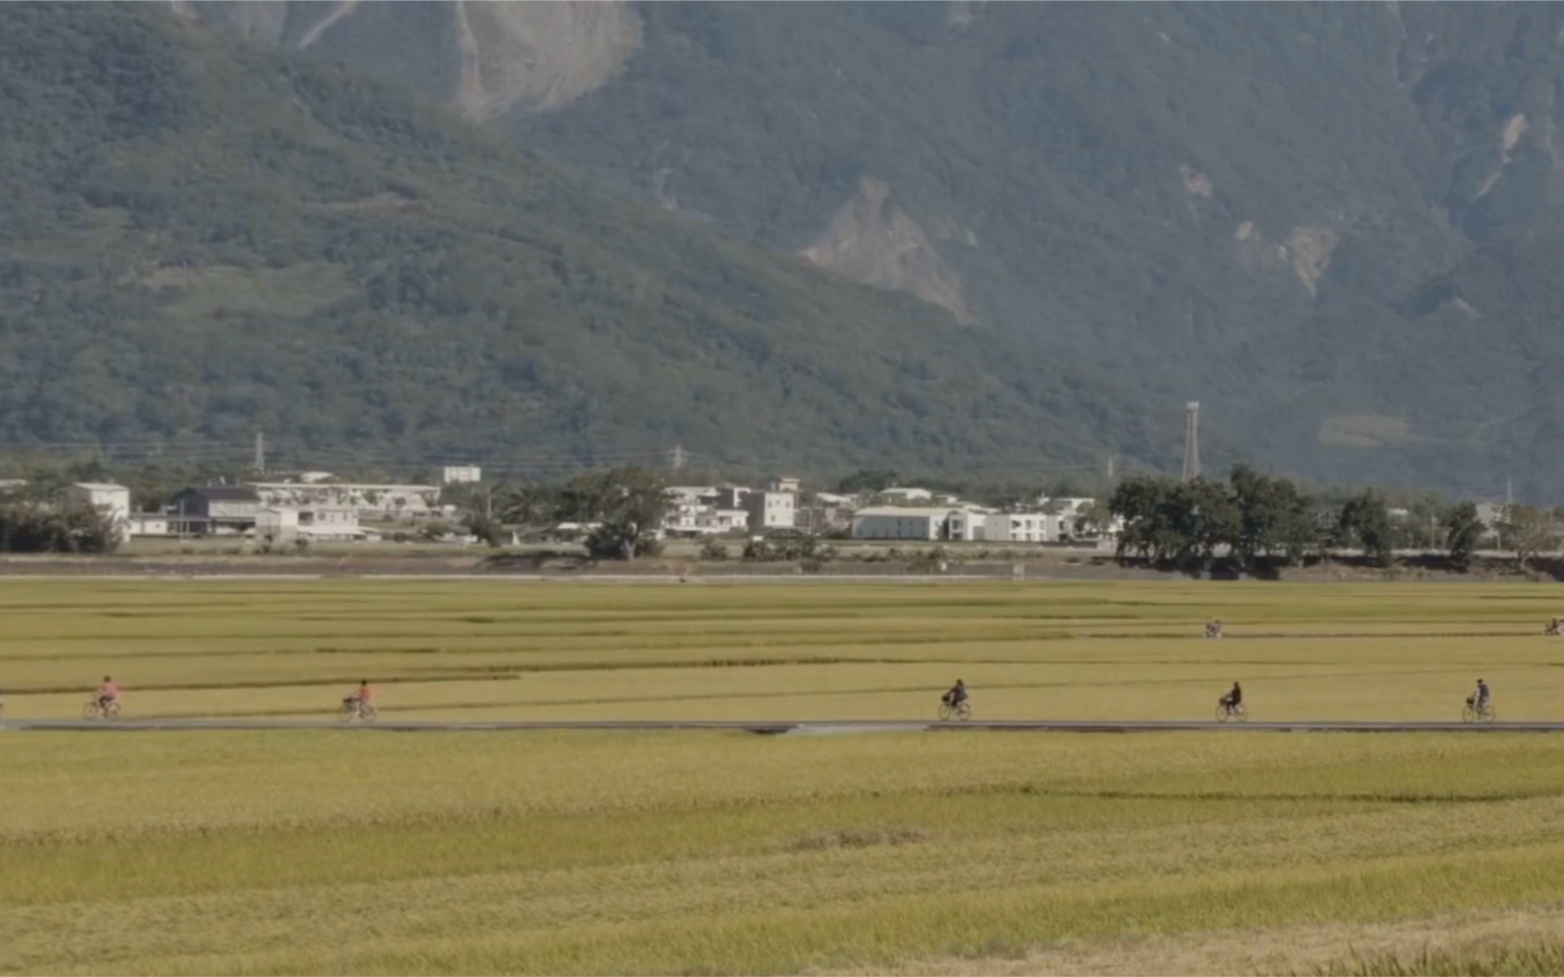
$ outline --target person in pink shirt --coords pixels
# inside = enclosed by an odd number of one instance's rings
[[[109,675],[105,675],[99,688],[97,700],[100,708],[104,708],[111,703],[117,702],[119,691],[116,684]]]
[[[362,680],[356,692],[343,700],[343,704],[356,708],[360,708],[371,703],[372,691],[367,680]]]

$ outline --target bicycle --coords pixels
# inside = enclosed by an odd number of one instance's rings
[[[375,706],[371,703],[355,699],[348,699],[343,702],[338,711],[339,720],[345,723],[357,718],[365,722],[372,722],[377,718],[378,712]]]
[[[1247,707],[1241,702],[1232,705],[1226,698],[1219,700],[1216,712],[1216,721],[1225,723],[1229,721],[1244,722],[1248,717]]]
[[[939,710],[939,717],[941,721],[949,721],[953,719],[959,721],[964,721],[970,718],[971,710],[969,701],[965,700],[953,705],[949,700],[942,700]]]
[[[118,700],[110,700],[104,701],[95,697],[83,705],[82,712],[83,720],[92,721],[99,718],[108,719],[113,719],[118,717],[120,713],[120,704]]]
[[[1470,723],[1477,722],[1490,723],[1496,721],[1496,711],[1491,702],[1484,702],[1479,705],[1468,699],[1463,709],[1462,716],[1463,722]]]

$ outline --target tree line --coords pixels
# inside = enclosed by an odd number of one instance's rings
[[[1507,506],[1496,526],[1485,526],[1471,501],[1440,505],[1428,512],[1431,540],[1418,521],[1394,520],[1384,491],[1366,487],[1334,506],[1306,493],[1288,479],[1265,475],[1248,466],[1238,465],[1225,481],[1200,478],[1185,481],[1159,476],[1135,476],[1118,483],[1098,520],[1113,518],[1122,521],[1117,548],[1118,558],[1191,573],[1205,572],[1222,563],[1251,574],[1263,575],[1344,549],[1359,551],[1371,566],[1389,567],[1396,548],[1436,545],[1455,569],[1467,569],[1489,528],[1497,533],[1499,546],[1514,553],[1523,567],[1539,554],[1556,549],[1564,537],[1558,512],[1521,505]]]

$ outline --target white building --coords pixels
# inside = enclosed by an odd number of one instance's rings
[[[710,535],[741,530],[760,530],[780,528],[794,528],[796,524],[797,497],[795,492],[757,491],[743,486],[675,486],[668,489],[673,502],[663,522],[663,531],[675,535]]]
[[[111,483],[84,483],[73,483],[64,489],[64,500],[67,505],[83,506],[98,509],[112,521],[119,539],[123,541],[129,538],[130,491],[127,487]]]
[[[813,496],[815,504],[826,507],[851,509],[856,507],[859,501],[856,496],[824,492],[816,492]]]
[[[917,502],[931,501],[934,496],[930,490],[912,487],[890,487],[876,494],[887,503],[908,505]]]
[[[474,465],[456,465],[452,466],[444,466],[442,473],[443,484],[447,485],[456,484],[470,484],[482,482],[481,467]]]
[[[1034,512],[1004,513],[990,513],[986,518],[986,537],[988,541],[1001,542],[1053,542],[1059,539],[1060,516],[1046,513]]]
[[[439,504],[440,487],[412,484],[380,484],[271,482],[267,483],[250,483],[263,507],[318,510],[352,508],[360,518],[389,520],[426,518],[442,514]]]
[[[861,509],[854,513],[852,519],[852,537],[860,539],[900,539],[970,541],[985,539],[985,517],[983,513],[966,508],[888,506]]]
[[[366,539],[371,535],[359,525],[357,509],[347,506],[322,506],[308,509],[274,506],[261,508],[257,514],[255,530],[257,537],[267,539],[275,543],[286,544],[302,539],[311,541],[354,540]]]
[[[663,524],[664,532],[676,535],[703,535],[714,531],[703,525],[702,516],[716,506],[717,490],[712,486],[675,486],[668,489],[672,502]]]
[[[748,529],[753,530],[762,530],[780,528],[794,528],[796,524],[796,494],[792,492],[749,492],[743,499],[743,505],[748,514]]]
[[[769,491],[779,493],[789,493],[796,494],[800,492],[801,481],[798,477],[784,476],[773,480],[769,487]]]
[[[130,537],[163,537],[171,535],[170,519],[166,514],[158,513],[131,513],[127,520],[127,532]]]
[[[742,531],[749,526],[750,515],[747,509],[715,508],[704,508],[698,517],[699,532],[708,535]]]
[[[256,537],[281,545],[292,544],[299,536],[299,510],[285,507],[263,507],[257,511],[255,531]]]

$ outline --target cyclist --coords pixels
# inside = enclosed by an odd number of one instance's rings
[[[1466,704],[1480,710],[1484,708],[1488,703],[1490,698],[1490,689],[1480,677],[1477,681],[1477,687],[1475,692],[1467,698]]]
[[[371,703],[372,691],[367,680],[361,680],[360,686],[354,693],[343,699],[343,705],[351,708],[355,711],[360,711]]]
[[[105,675],[102,682],[97,691],[97,704],[100,710],[106,710],[110,704],[118,702],[119,691],[117,685],[109,675]]]
[[[1220,619],[1213,619],[1205,626],[1204,637],[1208,639],[1220,639],[1223,635],[1223,627]]]
[[[1242,703],[1242,691],[1239,682],[1235,681],[1231,691],[1219,699],[1219,705],[1229,712],[1235,711]]]
[[[953,687],[942,696],[942,702],[952,707],[958,706],[968,699],[968,693],[963,681],[958,678]]]

